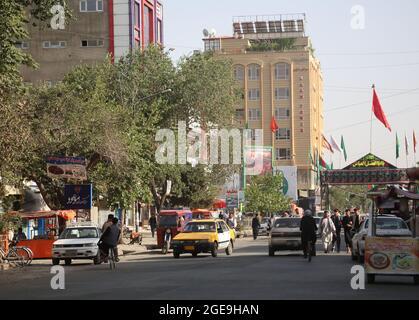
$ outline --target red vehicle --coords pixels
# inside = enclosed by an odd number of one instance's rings
[[[194,220],[209,219],[218,218],[218,212],[205,209],[197,209],[192,211],[192,219]]]
[[[162,210],[158,216],[157,235],[157,243],[158,247],[162,249],[162,254],[167,254],[169,249],[171,245],[171,241],[177,234],[181,232],[184,226],[188,221],[192,220],[192,212],[189,210],[180,209],[182,210],[172,209],[174,210]]]

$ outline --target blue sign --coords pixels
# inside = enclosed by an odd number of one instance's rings
[[[88,185],[65,185],[64,196],[64,200],[65,198],[64,204],[66,209],[92,209],[92,197],[93,199],[92,190],[92,185],[90,184]]]

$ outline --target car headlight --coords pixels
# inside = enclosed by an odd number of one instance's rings
[[[87,243],[89,244],[84,244],[84,247],[93,247],[97,246],[97,243]]]

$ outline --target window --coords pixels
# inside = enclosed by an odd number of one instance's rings
[[[159,19],[157,19],[157,41],[161,44],[163,43],[163,39],[162,26],[162,21]]]
[[[261,110],[259,109],[249,109],[248,112],[248,117],[250,121],[257,121],[261,119]]]
[[[280,128],[280,129],[276,131],[276,140],[290,140],[291,136],[291,132],[290,129],[284,128]]]
[[[278,100],[288,100],[290,96],[290,92],[289,88],[276,88],[275,91],[275,99]]]
[[[220,51],[221,47],[221,40],[219,39],[207,39],[209,40],[205,40],[204,44],[205,46],[204,50],[207,51]]]
[[[66,41],[43,41],[43,48],[65,48],[66,46]]]
[[[29,49],[29,42],[23,41],[16,41],[15,43],[15,47],[18,48],[22,49],[26,50],[24,49]]]
[[[260,90],[256,88],[252,89],[249,89],[248,94],[248,99],[252,101],[256,101],[260,99]]]
[[[134,4],[134,26],[138,28],[140,25],[140,4],[136,2]]]
[[[92,40],[81,40],[81,46],[84,47],[103,47],[104,43],[103,39],[94,39]]]
[[[80,12],[102,12],[103,10],[103,0],[81,0],[80,3]]]
[[[245,110],[243,109],[236,109],[235,113],[236,117],[236,119],[241,120],[245,118]]]
[[[291,158],[291,149],[287,148],[277,148],[276,151],[276,159],[277,161],[284,160],[290,160]]]
[[[239,81],[244,80],[244,67],[240,65],[236,65],[235,67],[234,65],[234,79]]]
[[[278,80],[289,80],[290,73],[290,69],[288,64],[282,63],[280,63],[275,65],[275,79]]]
[[[290,118],[290,109],[288,108],[276,108],[275,111],[275,116],[276,120],[286,120]]]
[[[248,68],[248,79],[251,80],[260,80],[260,66],[256,64],[250,64]]]
[[[143,23],[144,25],[144,45],[147,47],[149,44],[154,42],[154,26],[153,11],[146,5],[144,5],[144,13],[143,11],[144,17]]]
[[[263,130],[259,129],[250,129],[250,139],[255,142],[256,141],[262,141],[263,134]],[[249,138],[248,136],[247,138]]]

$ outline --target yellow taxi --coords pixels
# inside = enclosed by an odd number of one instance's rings
[[[174,258],[179,258],[181,254],[188,253],[195,257],[200,253],[211,253],[212,257],[217,257],[219,251],[224,249],[227,255],[231,255],[233,252],[235,237],[235,231],[228,226],[223,220],[217,219],[205,219],[203,220],[192,220],[186,224],[182,232],[177,235],[172,241],[172,245]]]

